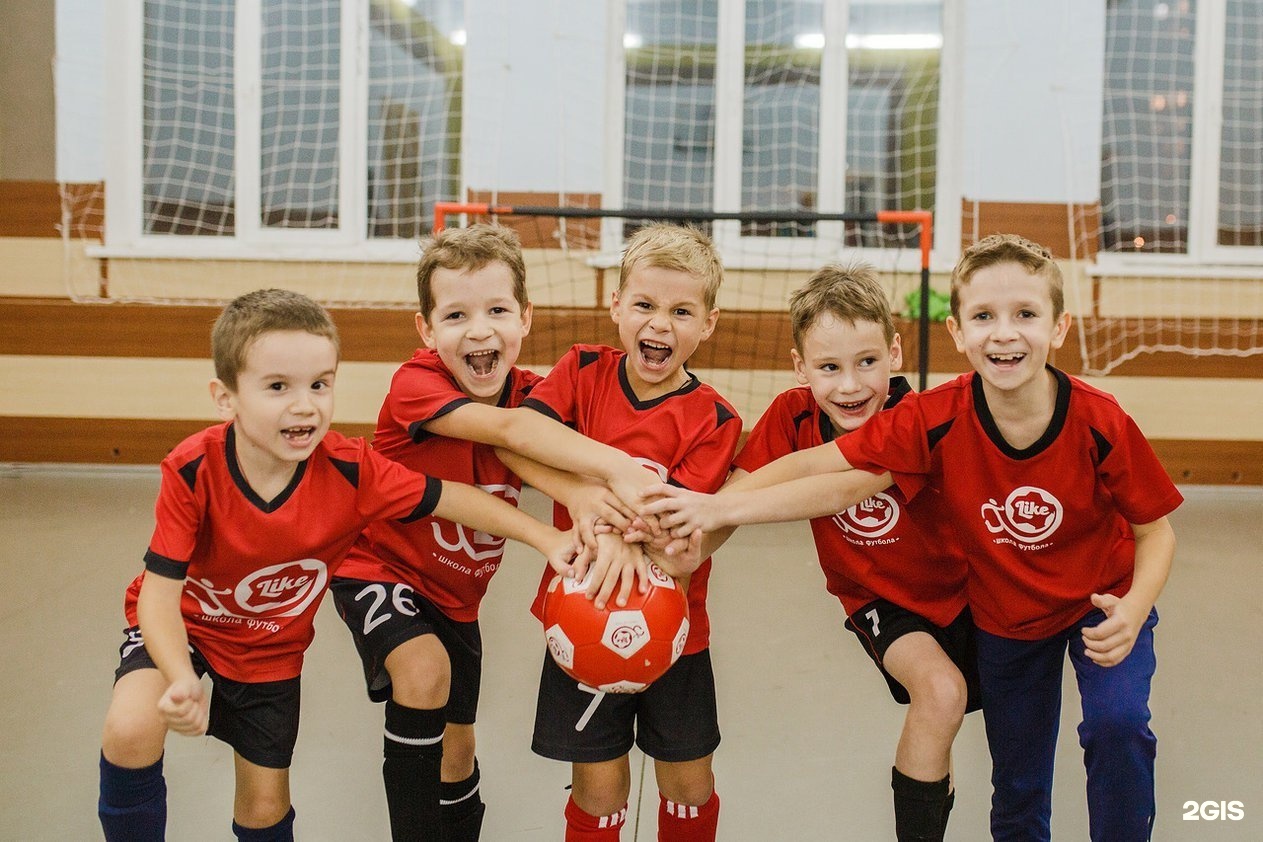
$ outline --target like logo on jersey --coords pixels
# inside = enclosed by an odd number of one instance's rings
[[[894,528],[900,518],[900,508],[898,502],[883,491],[833,516],[833,522],[849,537],[853,535],[866,539],[875,539],[887,534]]]
[[[1031,486],[1022,486],[1011,492],[1002,506],[993,498],[981,506],[981,515],[989,531],[993,533],[1005,533],[1024,544],[1035,544],[1051,536],[1062,523],[1063,507],[1059,500],[1044,489]]]
[[[209,579],[187,579],[186,590],[199,604],[203,615],[208,618],[231,617],[250,620],[299,616],[323,594],[328,580],[328,569],[324,562],[318,559],[309,558],[270,566],[253,572],[238,582],[235,588],[219,588]]]

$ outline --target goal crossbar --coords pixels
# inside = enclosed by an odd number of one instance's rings
[[[498,204],[471,202],[437,202],[434,207],[434,234],[444,230],[448,215],[465,214],[485,216],[506,215],[573,218],[594,218],[667,219],[684,222],[704,222],[724,220],[771,223],[776,222],[812,223],[821,221],[917,225],[920,230],[920,310],[918,322],[918,363],[919,389],[924,390],[928,384],[930,325],[929,313],[930,295],[930,259],[933,231],[933,213],[921,210],[881,210],[869,213],[831,213],[796,211],[756,211],[734,212],[631,208],[617,209]]]

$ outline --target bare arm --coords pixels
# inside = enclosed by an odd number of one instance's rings
[[[1167,517],[1146,524],[1132,525],[1135,538],[1135,566],[1131,588],[1122,598],[1108,594],[1092,594],[1091,603],[1104,612],[1107,618],[1095,627],[1085,627],[1082,632],[1088,657],[1102,666],[1112,666],[1122,662],[1130,652],[1169,576],[1175,551],[1175,536]]]
[[[512,451],[545,465],[576,474],[593,477],[604,483],[630,508],[641,505],[640,490],[657,481],[657,476],[617,448],[595,441],[532,409],[520,407],[507,409],[470,402],[426,424],[426,431],[450,437],[468,439]]]
[[[889,486],[893,481],[890,473],[875,474],[852,470],[799,477],[773,485],[750,487],[749,483],[759,481],[760,469],[716,495],[706,495],[663,484],[654,489],[658,497],[645,507],[645,512],[658,515],[660,523],[677,537],[685,537],[698,528],[708,533],[745,524],[784,522],[831,515],[858,503]]]
[[[722,492],[751,490],[776,485],[800,478],[829,473],[847,471],[853,468],[843,456],[835,443],[827,442],[812,448],[791,452],[726,485]]]
[[[196,736],[206,733],[208,718],[208,700],[192,665],[189,653],[187,631],[180,607],[184,581],[147,572],[143,579],[137,605],[138,621],[147,652],[168,683],[168,688],[160,700],[158,707],[169,728],[185,735]]]

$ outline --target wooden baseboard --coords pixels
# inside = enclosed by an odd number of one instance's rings
[[[181,440],[209,424],[204,420],[113,419],[0,416],[0,462],[115,464],[121,465],[156,464]],[[1263,441],[1208,441],[1152,440],[1151,444],[1170,476],[1179,484],[1200,485],[1263,485]],[[373,424],[338,424],[335,428],[346,435],[372,436]]]

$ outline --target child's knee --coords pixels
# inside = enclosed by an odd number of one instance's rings
[[[434,709],[446,704],[449,696],[451,679],[450,663],[442,646],[431,634],[409,642],[396,649],[386,661],[386,667],[391,679],[392,699],[399,704],[416,709]]]
[[[157,709],[157,699],[147,700],[135,696],[123,697],[116,695],[107,713],[102,733],[102,751],[108,762],[127,768],[139,768],[152,765],[162,756],[167,729]]]
[[[289,796],[280,790],[269,789],[254,790],[238,797],[234,806],[234,821],[243,827],[253,829],[268,828],[277,824],[287,817],[291,806]]]
[[[1101,706],[1089,707],[1084,711],[1084,719],[1079,727],[1080,743],[1086,749],[1092,744],[1105,744],[1116,745],[1138,741],[1145,742],[1152,740],[1153,736],[1149,726],[1150,712],[1147,705],[1136,704],[1124,706],[1106,707]]]
[[[714,777],[709,758],[679,763],[656,763],[656,774],[660,794],[674,803],[698,806],[707,803],[714,791]]]
[[[920,684],[909,689],[912,705],[918,708],[922,715],[930,719],[937,725],[944,727],[958,727],[965,714],[968,697],[968,690],[965,680],[958,670],[938,670],[928,674]]]

